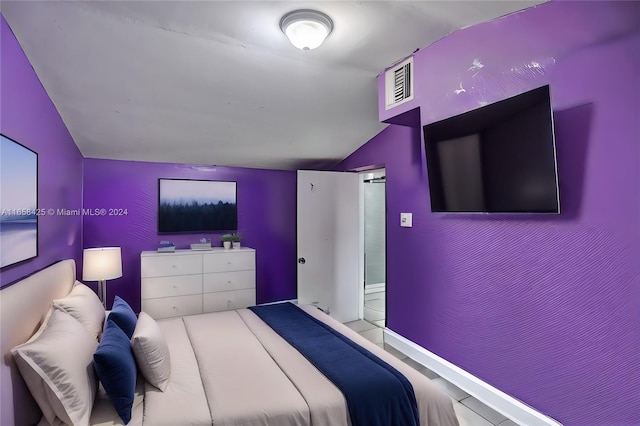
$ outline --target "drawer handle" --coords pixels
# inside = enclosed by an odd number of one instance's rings
[[[173,288],[175,289],[178,287],[175,285],[173,285]]]
[[[176,268],[176,265],[174,264],[173,263],[172,268]]]

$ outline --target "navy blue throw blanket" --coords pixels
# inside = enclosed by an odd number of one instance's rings
[[[327,325],[290,303],[273,304],[249,308],[290,344],[294,347],[342,391],[346,401],[353,426],[419,426],[418,409],[412,385],[403,375],[388,364]]]

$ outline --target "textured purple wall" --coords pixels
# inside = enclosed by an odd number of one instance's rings
[[[82,204],[82,156],[56,109],[45,91],[27,58],[4,18],[0,17],[0,131],[4,134],[38,153],[38,208],[50,209],[79,209]],[[31,260],[3,268],[0,274],[0,287],[42,268],[58,260],[68,258],[81,259],[81,242],[82,238],[80,217],[47,215],[39,217],[38,234],[38,256]]]
[[[430,212],[420,128],[390,126],[341,163],[340,171],[385,162],[387,179],[388,327],[566,425],[640,425],[640,179],[640,2],[552,2],[457,32],[415,54],[416,94],[422,125],[549,83],[554,110],[562,214],[558,216],[443,215]],[[413,229],[398,227],[399,212],[413,212]]]
[[[84,190],[84,209],[113,208],[127,209],[127,216],[84,216],[84,247],[121,246],[123,259],[123,278],[108,281],[108,291],[110,303],[116,293],[127,300],[135,310],[140,310],[140,251],[155,250],[161,240],[172,240],[178,248],[188,248],[190,243],[196,242],[203,237],[211,238],[213,245],[220,245],[220,234],[192,234],[158,235],[157,227],[158,178],[177,178],[237,181],[238,211],[238,231],[243,237],[243,245],[256,249],[257,284],[257,299],[259,303],[292,298],[296,297],[296,172],[226,167],[211,167],[177,164],[89,159],[85,159]]]

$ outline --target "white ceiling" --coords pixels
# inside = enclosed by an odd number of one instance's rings
[[[376,76],[388,66],[456,30],[541,3],[537,1],[340,1],[336,2],[214,1],[43,1],[2,1],[2,12],[84,156],[96,158],[205,164],[281,169],[328,167],[343,159],[384,128],[378,121]],[[313,8],[325,12],[334,20],[334,31],[320,48],[306,53],[293,47],[279,29],[279,20],[285,13],[298,8]]]

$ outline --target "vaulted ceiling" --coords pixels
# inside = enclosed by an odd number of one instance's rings
[[[538,1],[330,1],[302,2],[248,1],[2,1],[2,11],[84,157],[284,169],[328,167],[347,156],[384,128],[378,121],[376,76],[388,66],[460,28],[489,20],[542,2]],[[333,19],[335,28],[322,46],[306,53],[293,47],[278,27],[280,19],[288,11],[307,7],[325,12]]]

